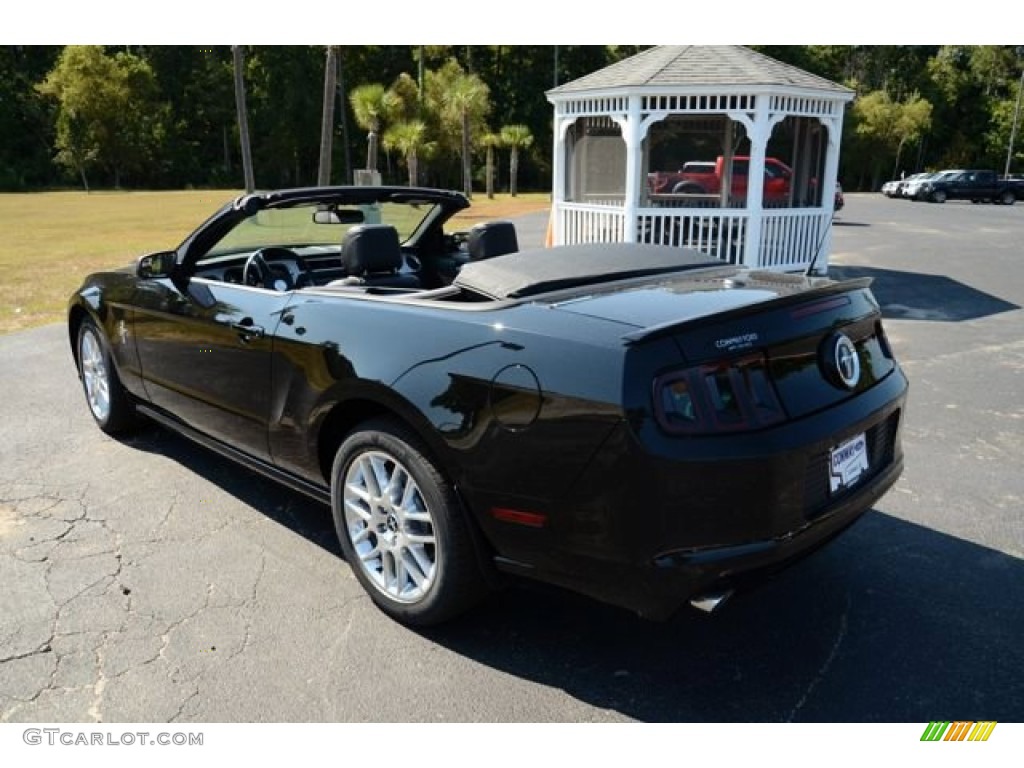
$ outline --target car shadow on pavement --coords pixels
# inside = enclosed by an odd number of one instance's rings
[[[524,586],[508,589],[462,620],[427,633],[430,638],[465,656],[523,679],[558,688],[588,704],[643,721],[672,722],[708,721],[925,722],[938,719],[1019,721],[1024,715],[1024,647],[1024,561],[878,512],[870,512],[839,540],[756,590],[735,596],[710,617],[686,607],[669,622],[658,624],[554,590]]]
[[[342,557],[329,507],[280,485],[217,454],[192,442],[179,434],[152,424],[122,441],[134,449],[154,453],[172,460],[229,493],[242,502],[335,555]]]
[[[873,278],[871,289],[881,306],[883,315],[886,319],[906,319],[957,322],[975,319],[1018,309],[1018,305],[1006,301],[946,276],[866,267],[830,265],[829,277],[838,280]]]

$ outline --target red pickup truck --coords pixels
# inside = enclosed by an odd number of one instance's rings
[[[674,172],[654,172],[648,175],[651,192],[658,194],[668,193],[715,194],[720,193],[725,159],[720,155],[715,161],[694,161],[685,163],[681,170]],[[792,170],[777,158],[765,158],[764,201],[786,200],[790,193]],[[749,156],[735,156],[732,162],[732,197],[745,197],[747,193],[749,169]]]
[[[714,161],[693,161],[685,163],[681,170],[674,172],[653,172],[648,175],[649,192],[656,194],[698,194],[718,196],[721,190],[724,162],[724,158],[720,156]],[[790,167],[776,158],[768,157],[765,161],[763,203],[769,205],[787,203],[790,195],[793,173]],[[735,156],[732,161],[732,198],[745,198],[748,190],[749,156]],[[845,204],[841,186],[837,182],[834,200],[834,210],[839,212]],[[812,180],[812,186],[817,182]]]

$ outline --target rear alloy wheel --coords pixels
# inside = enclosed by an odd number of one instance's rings
[[[1002,192],[1000,198],[1000,202],[1004,205],[1013,205],[1016,199],[1014,192],[1011,190],[1006,190]]]
[[[933,202],[938,203],[945,203],[947,199],[947,195],[945,191],[941,190],[935,190],[932,194],[932,198]]]
[[[110,435],[127,431],[136,425],[136,416],[134,407],[129,396],[122,386],[112,362],[107,346],[96,324],[90,319],[85,319],[79,329],[77,344],[79,374],[90,411],[99,428]]]
[[[332,512],[344,555],[364,589],[383,611],[404,624],[422,626],[437,624],[466,610],[481,598],[485,591],[475,555],[469,526],[454,490],[408,429],[390,420],[375,420],[365,423],[347,436],[337,453],[332,470]]]

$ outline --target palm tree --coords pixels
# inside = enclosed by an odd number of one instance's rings
[[[350,101],[357,124],[368,133],[367,161],[366,170],[376,171],[378,154],[378,136],[383,123],[398,105],[396,97],[380,83],[373,83],[358,86],[350,93]]]
[[[463,191],[467,197],[472,197],[472,173],[471,154],[473,121],[484,116],[490,107],[488,86],[475,74],[460,73],[451,82],[442,96],[444,107],[450,119],[457,122],[460,127],[461,137],[461,151],[463,178]]]
[[[510,193],[513,198],[517,195],[517,179],[519,160],[519,149],[526,149],[532,145],[533,137],[528,126],[522,124],[504,125],[500,132],[502,143],[510,149]]]
[[[317,186],[326,186],[330,184],[333,142],[334,120],[337,74],[337,46],[327,46],[324,85],[320,151]]]
[[[426,124],[420,120],[411,120],[395,124],[384,134],[383,143],[385,149],[398,151],[405,158],[408,170],[408,186],[417,186],[418,180],[418,161],[420,151],[428,147],[426,140],[427,130]]]
[[[241,148],[244,179],[246,191],[251,192],[255,190],[254,172],[252,163],[251,146],[247,116],[245,89],[243,74],[244,66],[244,58],[242,46],[232,46],[235,96]]]
[[[489,200],[494,198],[494,148],[502,145],[502,140],[500,135],[489,131],[480,138],[480,142],[486,149],[486,193]]]

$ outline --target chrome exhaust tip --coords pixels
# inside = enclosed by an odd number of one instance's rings
[[[722,592],[705,594],[690,599],[690,604],[692,607],[709,614],[713,612],[733,594],[734,590],[729,589]]]

